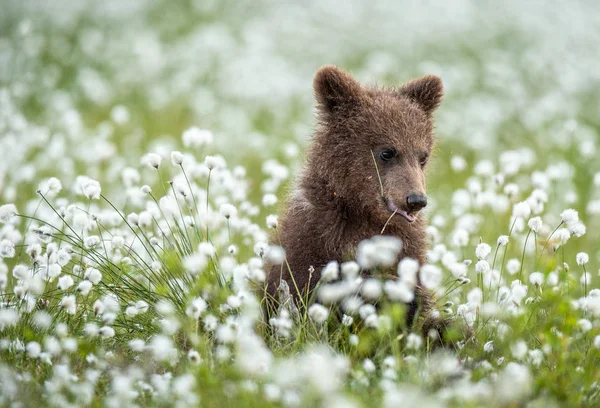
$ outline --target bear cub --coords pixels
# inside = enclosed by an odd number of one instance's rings
[[[293,187],[285,213],[281,216],[273,244],[282,246],[286,252],[287,265],[270,267],[267,283],[267,293],[276,299],[281,280],[287,283],[294,298],[309,294],[319,281],[322,268],[332,260],[342,262],[354,259],[359,242],[380,234],[385,224],[385,234],[400,238],[403,244],[398,261],[405,257],[416,259],[421,265],[426,262],[426,224],[420,211],[427,205],[425,178],[428,161],[434,147],[433,116],[443,97],[443,85],[440,78],[430,75],[409,82],[396,89],[361,85],[350,75],[333,66],[324,66],[315,74],[314,91],[317,102],[317,126],[307,153],[306,162]],[[426,315],[434,302],[429,294],[417,285],[415,301],[409,306],[408,323],[412,324],[417,308],[420,316]],[[368,276],[369,271],[363,271],[363,276]]]

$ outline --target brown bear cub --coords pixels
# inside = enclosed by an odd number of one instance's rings
[[[280,218],[274,243],[284,248],[288,265],[271,267],[267,281],[267,292],[274,297],[282,279],[288,284],[291,294],[297,299],[297,287],[303,296],[313,290],[319,280],[322,268],[330,261],[353,261],[359,242],[380,234],[385,224],[385,234],[400,238],[403,244],[399,258],[412,257],[422,265],[425,261],[426,241],[425,222],[420,212],[426,205],[425,172],[435,141],[433,133],[433,113],[442,101],[443,87],[441,79],[430,75],[409,82],[398,88],[365,87],[360,84],[350,75],[333,66],[324,66],[315,74],[314,90],[318,106],[318,124],[306,156],[306,163],[292,191],[287,210]],[[420,316],[427,314],[432,306],[432,298],[418,286],[415,301],[409,307],[408,317],[410,325],[420,304]]]

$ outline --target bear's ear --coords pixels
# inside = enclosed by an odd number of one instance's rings
[[[315,96],[321,110],[325,112],[329,113],[341,106],[357,103],[360,100],[363,93],[361,85],[350,75],[342,71],[334,66],[328,65],[320,68],[317,72],[314,79],[314,88]]]
[[[430,114],[438,107],[442,100],[443,96],[443,83],[440,77],[432,75],[428,75],[414,80],[413,80],[403,85],[397,92],[401,95],[407,97],[421,106],[426,113]]]

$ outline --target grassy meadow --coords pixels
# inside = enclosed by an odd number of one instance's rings
[[[81,1],[3,0],[0,23],[0,406],[353,407],[594,406],[600,404],[600,129],[599,16],[592,1],[556,5],[540,1],[491,3],[463,0],[435,3],[338,1],[268,2],[131,0]],[[279,309],[265,317],[265,303],[257,291],[265,279],[265,263],[285,262],[281,248],[268,244],[277,234],[277,219],[300,166],[315,123],[312,76],[324,64],[337,64],[362,82],[395,85],[429,73],[444,79],[446,96],[436,115],[437,147],[428,173],[428,265],[423,272],[409,262],[397,264],[398,280],[358,277],[365,260],[327,266],[329,276],[304,310]],[[433,335],[406,327],[403,299],[411,295],[415,273],[437,297],[434,313],[449,320],[449,346],[435,348]],[[379,239],[365,245],[375,254],[391,250]],[[370,265],[385,265],[384,258],[373,256]]]

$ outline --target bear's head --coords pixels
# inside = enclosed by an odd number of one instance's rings
[[[377,223],[383,223],[396,212],[393,222],[413,223],[427,203],[425,173],[434,145],[433,124],[433,114],[443,98],[443,85],[440,78],[430,75],[409,82],[398,88],[365,87],[360,84],[350,75],[333,66],[325,66],[317,72],[314,81],[314,90],[317,101],[319,124],[308,157],[309,167],[326,186],[326,194],[346,211],[362,216],[367,216]]]

